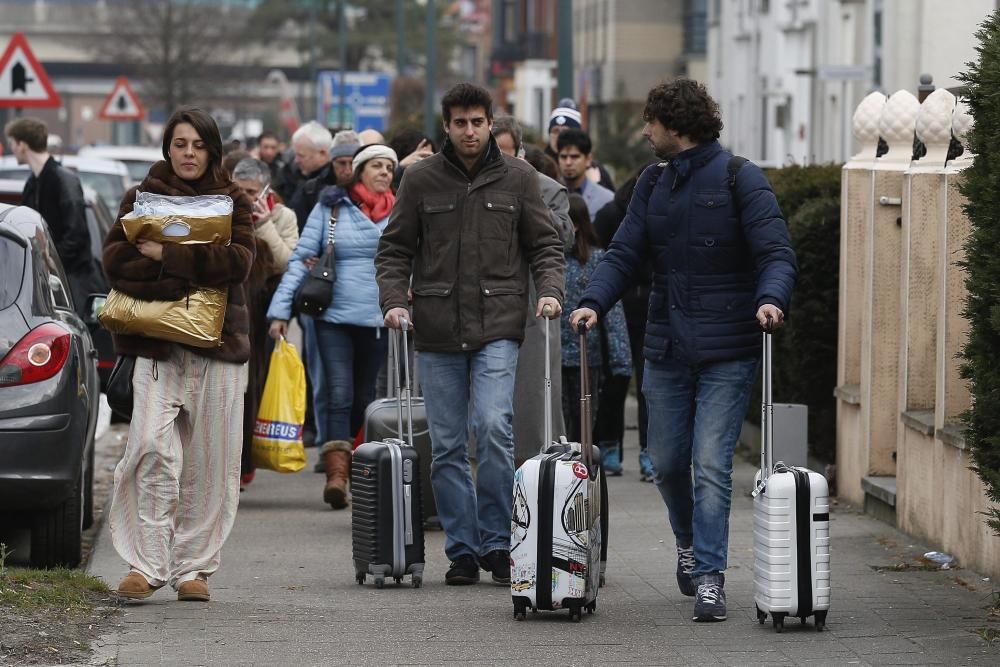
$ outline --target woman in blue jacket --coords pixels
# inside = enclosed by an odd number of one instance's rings
[[[286,336],[295,293],[308,273],[307,260],[320,256],[324,250],[332,215],[336,218],[334,254],[336,271],[332,302],[315,322],[317,342],[329,393],[324,414],[316,416],[324,422],[326,439],[321,451],[327,479],[322,498],[335,509],[346,508],[353,437],[362,424],[365,407],[375,398],[375,382],[388,351],[375,278],[374,256],[395,200],[391,190],[392,177],[398,162],[396,154],[387,146],[374,144],[361,147],[353,157],[353,181],[345,188],[331,186],[321,192],[319,202],[313,209],[269,307],[270,335],[275,338]]]

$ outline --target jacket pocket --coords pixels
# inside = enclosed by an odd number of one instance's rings
[[[483,239],[502,240],[508,248],[512,244],[514,235],[513,229],[517,207],[517,199],[513,195],[494,192],[488,192],[484,195],[482,220],[480,227],[480,235]]]
[[[428,282],[417,286],[416,284],[413,288],[413,295],[418,296],[445,297],[450,295],[453,287],[453,283],[441,282]]]
[[[436,194],[423,197],[422,206],[423,212],[427,214],[437,214],[450,212],[455,210],[457,206],[457,194]]]
[[[496,296],[523,295],[526,290],[526,285],[519,280],[505,280],[501,281],[493,280],[482,280],[481,283],[481,288],[483,295],[487,297]]]

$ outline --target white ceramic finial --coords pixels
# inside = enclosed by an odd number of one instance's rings
[[[943,167],[947,157],[952,135],[952,123],[956,97],[944,88],[936,90],[927,97],[921,105],[918,114],[915,128],[917,137],[923,142],[926,148],[926,153],[920,160],[920,164]]]
[[[956,102],[954,109],[952,120],[952,132],[955,138],[960,141],[968,152],[967,135],[971,130],[974,123],[974,119],[969,110],[967,102],[963,99],[959,98]]]
[[[888,100],[882,92],[872,92],[861,101],[854,114],[852,121],[852,129],[855,137],[863,144],[877,143],[879,136],[878,124],[883,108]]]
[[[912,151],[916,120],[921,106],[916,97],[908,91],[900,90],[893,94],[883,107],[879,122],[879,133],[888,145],[889,150],[880,161],[889,162],[909,163],[912,159]]]

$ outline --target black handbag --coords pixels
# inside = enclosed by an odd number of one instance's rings
[[[119,355],[109,377],[106,392],[107,399],[109,406],[114,413],[127,420],[131,420],[133,408],[133,375],[136,357],[129,355]]]
[[[333,286],[336,279],[336,272],[334,258],[335,231],[336,225],[336,207],[331,212],[329,223],[326,249],[318,262],[314,265],[297,290],[294,298],[293,307],[297,313],[319,317],[331,303],[333,295]]]

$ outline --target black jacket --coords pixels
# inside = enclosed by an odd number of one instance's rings
[[[32,172],[25,184],[22,195],[24,203],[39,212],[45,220],[50,230],[61,261],[66,272],[70,274],[90,265],[92,260],[90,237],[86,219],[86,207],[82,187],[77,176],[50,157],[37,177]]]
[[[321,191],[328,186],[336,184],[336,176],[331,164],[328,163],[318,171],[306,176],[297,188],[289,203],[296,215],[300,234],[301,234],[311,213],[317,202]]]
[[[73,172],[59,164],[54,158],[50,157],[37,177],[32,173],[26,182],[22,194],[23,203],[38,211],[47,223],[58,254],[68,279],[75,309],[83,316],[88,294],[107,292],[106,283],[93,256],[90,233],[87,222],[84,196],[80,180]]]

